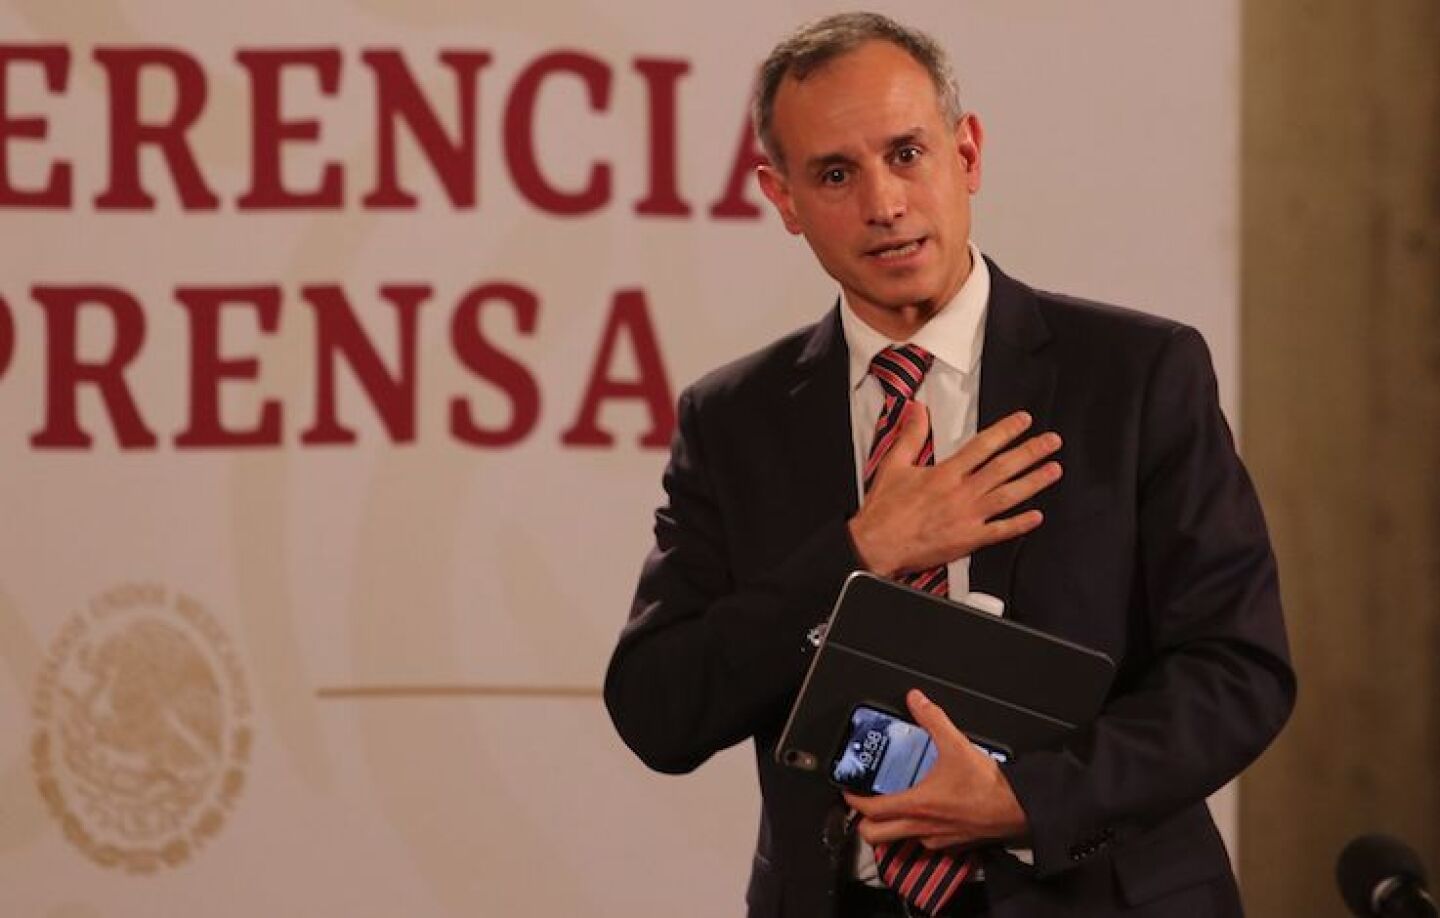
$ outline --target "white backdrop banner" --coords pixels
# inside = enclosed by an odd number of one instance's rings
[[[761,203],[745,109],[752,70],[784,30],[832,8],[822,3],[508,3],[444,0],[178,3],[161,0],[0,0],[0,915],[24,918],[179,915],[734,915],[740,912],[757,810],[748,748],[728,751],[685,779],[648,774],[613,735],[598,690],[645,549],[679,389],[706,370],[822,314],[836,290]],[[1008,270],[1031,283],[1172,315],[1206,332],[1232,409],[1235,383],[1238,16],[1234,2],[1009,2],[878,4],[935,33],[956,57],[965,104],[979,112],[989,136],[976,240]]]

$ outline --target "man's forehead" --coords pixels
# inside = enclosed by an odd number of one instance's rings
[[[799,80],[788,76],[779,87],[775,101],[774,129],[782,146],[791,145],[802,157],[817,152],[825,156],[836,143],[863,142],[866,146],[891,144],[898,138],[942,121],[940,100],[929,72],[905,51],[887,42],[871,41],[828,61]],[[817,151],[811,148],[816,144],[827,149]]]

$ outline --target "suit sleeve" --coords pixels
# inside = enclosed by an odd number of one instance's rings
[[[1233,778],[1271,742],[1289,715],[1296,695],[1282,618],[1275,565],[1259,503],[1220,410],[1215,379],[1203,340],[1192,328],[1176,328],[1158,352],[1142,397],[1136,483],[1136,570],[1130,615],[1142,617],[1136,632],[1144,636],[1120,664],[1117,686],[1097,720],[1062,747],[1023,755],[1004,769],[1030,824],[1037,871],[1043,876],[1058,873],[1198,802]]]
[[[732,536],[726,531],[726,504],[741,497],[717,487],[700,397],[689,389],[680,399],[677,430],[664,480],[667,502],[655,514],[655,545],[645,561],[629,617],[607,671],[604,694],[607,707],[622,739],[647,765],[662,772],[680,773],[692,770],[716,752],[741,741],[784,716],[808,665],[806,633],[826,617],[846,575],[859,566],[842,517],[824,523],[770,570],[740,577],[731,555]]]

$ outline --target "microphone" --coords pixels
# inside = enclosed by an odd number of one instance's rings
[[[1362,918],[1440,918],[1435,902],[1427,891],[1427,877],[1417,854],[1405,843],[1391,836],[1369,833],[1353,839],[1340,854],[1336,868],[1336,876],[1342,897],[1353,914]]]

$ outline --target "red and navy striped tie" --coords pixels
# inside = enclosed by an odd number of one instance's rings
[[[913,838],[890,844],[876,844],[874,848],[880,878],[912,907],[927,915],[934,915],[948,903],[975,865],[973,855],[927,850]],[[877,422],[874,441],[864,468],[863,481],[866,494],[871,489],[878,467],[898,436],[901,417],[932,364],[933,355],[914,344],[884,349],[872,359],[870,370],[880,383],[885,393],[885,401]],[[949,596],[948,570],[944,564],[933,568],[899,574],[895,579],[939,596]],[[932,432],[927,429],[923,446],[916,460],[916,465],[934,465],[934,453]]]

